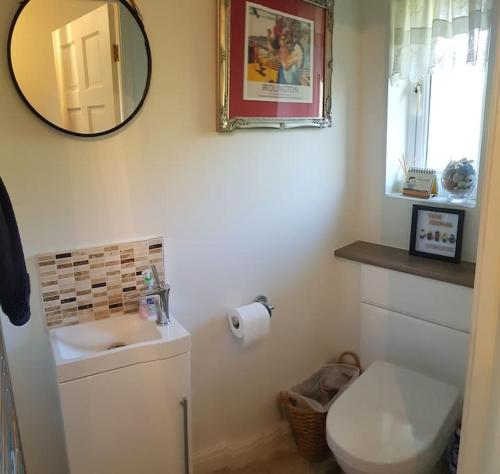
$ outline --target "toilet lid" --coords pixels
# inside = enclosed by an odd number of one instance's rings
[[[338,457],[344,459],[351,466],[364,472],[381,472],[389,474],[393,472],[413,472],[432,455],[436,440],[445,428],[451,430],[456,417],[458,408],[459,392],[457,388],[424,375],[386,362],[377,361],[334,402],[327,416],[327,437],[329,446]]]

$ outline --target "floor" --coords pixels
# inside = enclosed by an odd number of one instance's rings
[[[296,453],[290,453],[267,463],[259,463],[237,470],[227,470],[219,471],[213,474],[342,474],[342,472],[333,459],[315,465],[311,465]]]
[[[341,474],[343,473],[332,458],[320,464],[312,465],[295,453],[280,457],[268,463],[258,463],[235,471],[227,470],[219,471],[213,474]],[[449,472],[444,461],[430,474],[448,474]]]

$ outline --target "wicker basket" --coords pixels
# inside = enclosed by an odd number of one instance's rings
[[[289,392],[281,392],[279,399],[279,404],[290,424],[293,435],[300,455],[309,461],[314,462],[323,460],[331,454],[326,439],[326,423],[327,413],[323,413],[317,412],[311,409],[297,406],[297,401]],[[344,363],[345,357],[351,357],[354,361],[354,365],[361,370],[359,358],[355,353],[349,352],[344,352],[339,358],[337,363]]]

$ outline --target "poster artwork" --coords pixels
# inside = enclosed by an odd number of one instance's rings
[[[255,101],[301,103],[313,103],[313,84],[312,77],[313,65],[314,21],[287,14],[255,3],[246,2],[245,66],[244,75],[244,99]]]

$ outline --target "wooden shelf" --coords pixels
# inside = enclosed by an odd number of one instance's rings
[[[471,288],[474,288],[474,282],[476,265],[474,263],[464,262],[457,264],[410,255],[407,250],[361,241],[357,241],[345,247],[335,250],[335,256],[358,262],[436,280]]]

